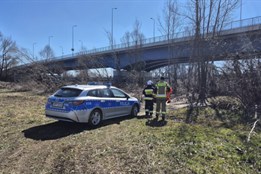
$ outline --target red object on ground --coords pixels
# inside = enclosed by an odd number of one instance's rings
[[[171,98],[170,98],[173,91],[171,87],[168,93],[167,91],[167,95],[166,93],[167,97],[166,100],[167,98],[167,103],[170,103],[171,102]]]

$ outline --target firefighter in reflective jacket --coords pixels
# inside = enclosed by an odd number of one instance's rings
[[[150,116],[150,118],[153,114],[153,108],[154,100],[156,89],[151,80],[150,79],[147,83],[147,85],[144,89],[143,92],[145,103],[145,113],[147,117]]]
[[[166,104],[167,96],[167,92],[169,92],[171,88],[169,84],[165,81],[164,77],[161,77],[159,82],[156,85],[156,119],[158,120],[159,115],[161,114],[163,122],[165,120],[166,112]]]

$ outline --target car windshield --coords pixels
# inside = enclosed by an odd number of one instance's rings
[[[75,97],[79,96],[82,91],[83,90],[71,88],[62,88],[56,92],[54,96],[59,97]]]

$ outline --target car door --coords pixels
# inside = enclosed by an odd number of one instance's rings
[[[113,97],[113,95],[110,89],[109,88],[105,88],[103,89],[99,89],[100,101],[100,107],[102,108],[105,120],[107,118],[114,117],[117,113],[115,109],[116,109],[116,102]]]
[[[115,108],[116,106],[115,111],[117,116],[129,115],[128,114],[130,113],[131,109],[131,104],[129,100],[128,99],[128,95],[123,92],[120,90],[113,88],[112,87],[111,92],[112,92],[115,103]]]

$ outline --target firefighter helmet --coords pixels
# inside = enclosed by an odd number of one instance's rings
[[[148,80],[147,83],[147,85],[152,85],[154,83],[150,80]]]

